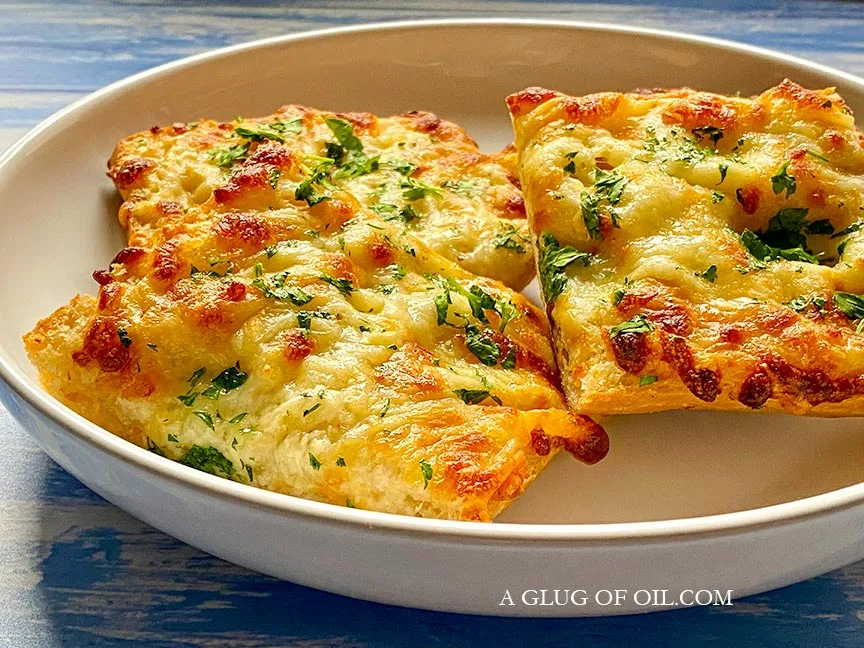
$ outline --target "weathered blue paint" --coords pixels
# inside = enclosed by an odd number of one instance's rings
[[[424,612],[353,601],[257,575],[194,550],[115,509],[48,460],[5,411],[0,408],[0,646],[19,648],[91,647],[95,648],[201,646],[252,648],[283,646],[507,646],[511,645],[664,647],[711,644],[731,648],[864,647],[864,562],[789,588],[741,601],[731,608],[706,608],[635,617],[579,620],[493,619]],[[783,2],[779,0],[669,0],[655,1],[619,0],[610,4],[524,0],[518,2],[433,0],[426,3],[384,0],[301,2],[175,2],[167,0],[102,2],[83,0],[72,2],[0,3],[0,143],[86,92],[153,65],[215,47],[288,32],[356,22],[448,16],[524,16],[589,20],[667,28],[728,38],[778,49],[864,75],[864,4],[857,2]]]

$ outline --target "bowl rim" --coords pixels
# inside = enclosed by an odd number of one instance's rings
[[[795,523],[864,503],[864,482],[798,500],[752,509],[708,516],[650,521],[583,524],[483,523],[422,518],[343,507],[273,492],[210,475],[146,451],[82,417],[58,401],[18,370],[0,345],[0,378],[34,409],[80,441],[109,454],[124,463],[183,486],[276,514],[346,527],[441,538],[482,541],[578,542],[652,540],[725,534]],[[864,79],[849,73],[772,50],[718,38],[641,27],[568,20],[506,18],[451,18],[378,22],[306,31],[261,39],[212,50],[159,65],[110,84],[70,104],[39,123],[0,156],[0,174],[35,142],[49,134],[54,125],[94,104],[104,101],[143,81],[207,62],[259,49],[281,46],[292,42],[335,37],[364,32],[441,28],[550,28],[649,36],[677,44],[698,43],[793,65],[849,83],[864,92]]]

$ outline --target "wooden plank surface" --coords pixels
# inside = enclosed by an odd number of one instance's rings
[[[78,483],[44,456],[9,414],[0,408],[0,645],[17,648],[168,646],[254,648],[293,646],[617,646],[646,647],[714,645],[741,648],[864,646],[864,563],[723,608],[702,608],[635,617],[577,620],[492,619],[407,610],[350,600],[257,575],[194,550],[119,511]],[[89,91],[148,67],[215,47],[289,32],[350,23],[457,15],[565,18],[657,27],[730,38],[799,55],[864,76],[864,4],[857,2],[816,2],[667,0],[656,2],[570,3],[536,0],[467,2],[440,0],[426,2],[325,0],[320,2],[196,2],[80,0],[76,1],[0,3],[0,149],[5,148],[36,122]]]

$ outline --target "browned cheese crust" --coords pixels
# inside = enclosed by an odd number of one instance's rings
[[[348,191],[380,217],[409,232],[438,253],[476,274],[497,279],[519,290],[533,277],[534,268],[523,201],[516,178],[501,162],[512,158],[484,155],[463,129],[428,112],[413,112],[381,119],[370,113],[331,113],[289,104],[270,116],[222,123],[211,120],[152,129],[126,137],[118,145],[109,164],[109,174],[125,200],[119,216],[132,245],[151,247],[170,237],[174,227],[188,225],[220,208],[280,207],[292,200],[305,168],[320,167],[330,188]],[[277,144],[287,144],[292,157],[286,157]]]
[[[552,322],[563,383],[571,407],[590,414],[635,413],[681,408],[732,410],[763,409],[819,416],[851,416],[864,414],[864,333],[859,332],[864,308],[864,144],[848,106],[832,88],[810,91],[788,80],[756,97],[732,97],[686,89],[572,96],[535,87],[510,96],[507,101],[513,119],[523,190],[538,253],[539,272]]]
[[[208,150],[226,143],[218,125],[155,129],[139,162],[116,156],[112,175],[127,198],[120,216],[129,230],[130,245],[120,251],[107,269],[94,272],[99,294],[77,297],[41,322],[25,337],[26,349],[48,391],[81,415],[136,444],[193,467],[261,488],[335,504],[408,515],[488,522],[519,495],[561,448],[589,464],[603,458],[609,446],[605,432],[590,419],[566,412],[544,313],[498,281],[473,275],[420,242],[398,222],[384,220],[322,173],[318,162],[286,141],[251,141],[243,159],[205,181],[194,175],[208,163]],[[196,160],[175,175],[164,159],[173,155],[181,139]],[[195,132],[211,144],[188,142]]]

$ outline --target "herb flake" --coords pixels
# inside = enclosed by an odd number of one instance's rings
[[[231,477],[234,473],[233,463],[227,458],[217,449],[211,446],[193,445],[187,452],[181,461],[182,464],[213,475]]]

